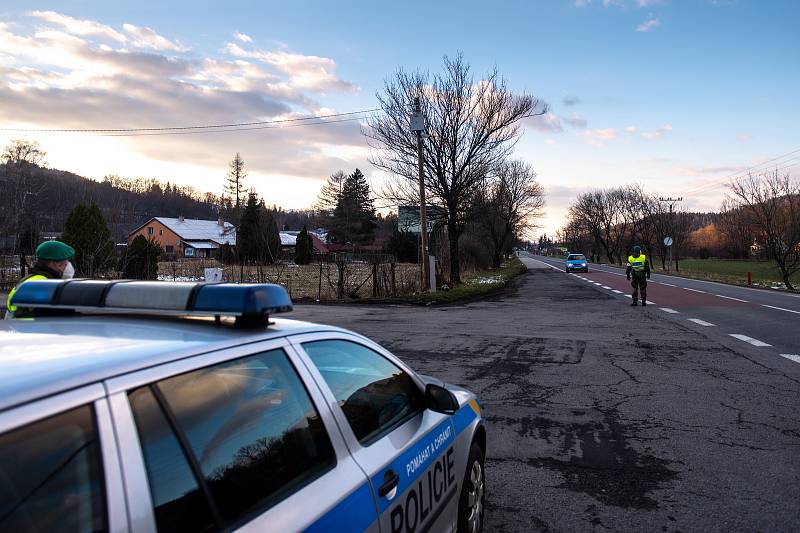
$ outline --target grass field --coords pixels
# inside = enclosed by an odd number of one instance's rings
[[[729,283],[747,285],[747,273],[752,272],[753,286],[783,288],[783,280],[779,270],[773,262],[761,261],[708,259],[687,259],[679,262],[679,270],[676,274],[682,276],[700,279],[715,280]],[[796,286],[800,285],[800,272],[791,277],[792,284]],[[660,262],[656,259],[653,264],[657,267],[655,271],[661,273]]]

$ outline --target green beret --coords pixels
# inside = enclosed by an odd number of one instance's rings
[[[35,253],[37,258],[41,260],[54,261],[62,261],[70,259],[75,255],[75,251],[71,246],[59,241],[45,241],[38,246]]]

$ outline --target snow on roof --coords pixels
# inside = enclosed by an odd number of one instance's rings
[[[296,232],[281,231],[279,233],[281,241],[281,246],[296,246],[297,235]]]
[[[197,249],[217,249],[220,247],[215,243],[207,241],[192,241],[184,240],[183,242],[190,247]]]
[[[236,235],[235,226],[225,221],[222,226],[215,220],[182,219],[177,218],[153,217],[158,221],[175,233],[182,239],[186,241],[212,241],[221,244],[235,245],[236,239]]]

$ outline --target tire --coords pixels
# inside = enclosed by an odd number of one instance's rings
[[[485,465],[483,452],[478,444],[474,442],[471,446],[458,506],[458,533],[479,533],[483,532],[485,504]]]

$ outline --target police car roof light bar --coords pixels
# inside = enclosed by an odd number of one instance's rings
[[[31,281],[22,284],[15,293],[11,303],[22,308],[62,310],[89,313],[116,313],[175,316],[237,316],[237,324],[247,325],[266,324],[266,318],[272,314],[292,311],[292,301],[283,286],[272,284],[245,284],[190,282],[174,282],[76,279]]]

